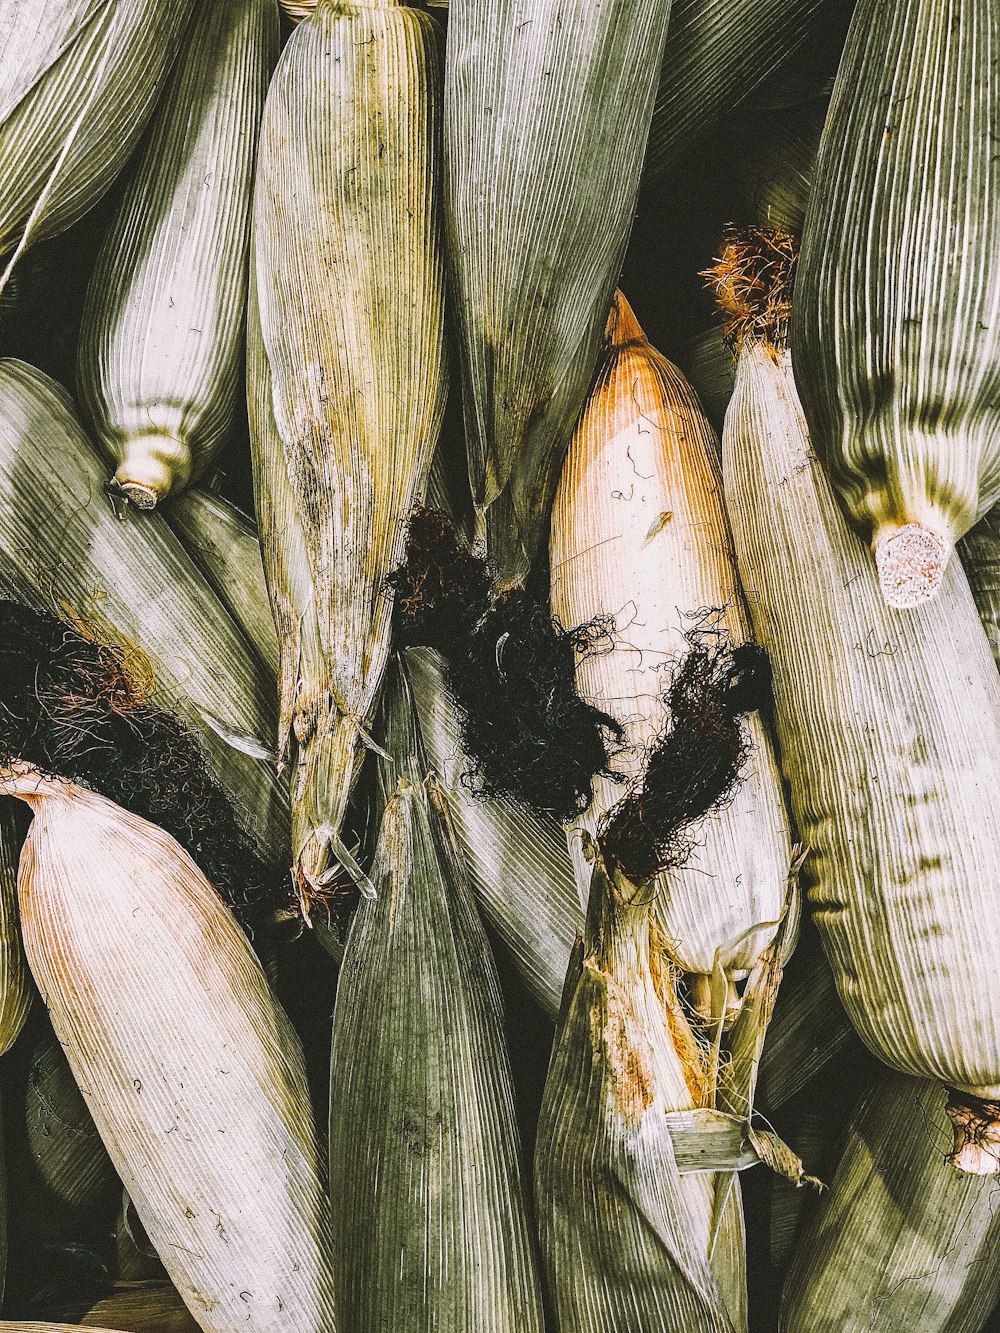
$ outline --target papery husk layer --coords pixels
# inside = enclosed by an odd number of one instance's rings
[[[105,1147],[58,1041],[50,1035],[36,1046],[32,1053],[25,1096],[24,1116],[27,1140],[34,1171],[47,1189],[63,1205],[77,1211],[89,1210],[91,1217],[113,1197],[117,1178]]]
[[[33,990],[21,939],[16,886],[21,837],[10,802],[0,802],[0,1057],[8,1051],[23,1029],[33,998]]]

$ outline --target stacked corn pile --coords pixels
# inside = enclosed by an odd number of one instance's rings
[[[963,1333],[998,1327],[1000,1120],[1000,808],[1000,176],[1000,11],[988,0],[358,0],[0,0],[0,1329],[141,1333],[775,1333]]]

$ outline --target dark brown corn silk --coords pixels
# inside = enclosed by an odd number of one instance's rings
[[[176,715],[151,707],[152,670],[145,656],[91,638],[83,624],[73,625],[12,600],[0,600],[0,764],[22,761],[44,773],[83,785],[165,830],[183,847],[246,926],[286,895],[281,874],[264,864],[251,840],[239,826],[231,799],[212,773],[196,736]]]

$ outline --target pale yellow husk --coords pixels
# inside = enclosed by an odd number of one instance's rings
[[[234,506],[214,492],[194,487],[177,496],[163,511],[165,517],[231,614],[234,621],[276,679],[280,669],[279,649],[264,576],[260,543],[255,525]]]
[[[0,91],[0,257],[0,289],[5,283],[11,260],[29,244],[59,232],[81,217],[105,190],[130,155],[155,104],[174,55],[195,7],[194,0],[68,0],[2,0],[0,7],[0,67],[5,72]]]
[[[25,1097],[25,1117],[26,1135],[34,1170],[48,1191],[62,1204],[78,1212],[100,1210],[114,1194],[116,1179],[113,1166],[58,1041],[50,1037],[39,1042],[32,1054]]]
[[[888,1072],[872,1088],[852,1119],[837,1170],[812,1222],[802,1234],[784,1293],[780,1326],[783,1333],[839,1333],[854,1329],[885,1333],[978,1333],[1000,1294],[1000,1218],[997,1214],[995,1181],[956,1173],[945,1164],[952,1136],[939,1086]]]
[[[577,659],[576,684],[580,697],[618,720],[625,729],[625,750],[614,758],[614,768],[632,782],[642,777],[648,753],[670,723],[663,698],[672,674],[692,647],[684,635],[701,630],[735,646],[748,640],[750,630],[722,501],[716,437],[680,372],[650,346],[622,294],[617,293],[609,321],[607,345],[595,383],[569,449],[552,511],[550,547],[551,611],[566,628],[610,617],[608,647]],[[654,911],[674,964],[702,978],[696,989],[708,1007],[709,978],[718,963],[732,982],[743,979],[775,935],[784,914],[791,860],[791,844],[778,767],[760,715],[754,712],[742,723],[751,748],[745,773],[727,807],[700,822],[690,860],[656,880]],[[624,785],[598,776],[590,808],[568,831],[582,895],[589,892],[591,866],[588,852],[605,817],[623,795]],[[739,1003],[733,988],[727,1007],[732,1012]]]
[[[799,833],[809,852],[803,875],[846,1013],[865,1042],[881,1059],[905,1073],[941,1081],[991,1099],[1000,1093],[1000,929],[991,894],[1000,876],[1000,816],[993,790],[1000,757],[1000,681],[965,578],[957,563],[948,571],[937,600],[902,616],[885,606],[872,558],[843,516],[811,444],[795,388],[789,354],[749,338],[743,344],[723,439],[725,490],[740,570],[755,629],[773,664],[779,741]]]
[[[562,827],[557,821],[503,796],[485,798],[474,794],[463,779],[470,766],[460,744],[461,727],[455,704],[446,686],[443,661],[436,651],[422,648],[405,650],[404,657],[427,759],[447,796],[450,815],[461,849],[462,861],[482,915],[504,947],[529,994],[553,1021],[558,1016],[566,970],[575,940],[583,929],[585,915],[578,893]]]
[[[408,513],[423,492],[443,413],[446,389],[443,340],[443,264],[439,220],[440,30],[426,14],[383,0],[369,5],[323,1],[288,41],[268,93],[257,172],[252,255],[260,351],[252,354],[249,391],[262,548],[281,649],[281,753],[291,771],[294,855],[307,887],[316,888],[339,834],[350,791],[361,762],[389,650],[392,601],[386,577],[402,558]]]
[[[839,498],[876,553],[886,597],[893,606],[913,606],[934,594],[952,545],[1000,496],[1000,191],[993,145],[1000,134],[1000,12],[991,0],[918,0],[905,6],[860,0],[853,19],[820,148],[814,198],[804,229],[791,340],[798,388],[815,448],[827,465]]]
[[[659,967],[649,895],[627,898],[612,886],[599,863],[595,866],[585,939],[574,952],[567,973],[562,1011],[540,1115],[535,1157],[536,1207],[550,1300],[561,1328],[580,1333],[663,1333],[741,1330],[747,1326],[742,1217],[738,1182],[731,1173],[680,1175],[675,1158],[666,1113],[707,1103],[709,1096],[700,1057],[673,991],[673,979]]]
[[[334,1228],[340,1240],[338,1282],[342,1333],[364,1333],[383,1328],[409,1333],[432,1329],[503,1333],[541,1333],[543,1326],[540,1279],[527,1209],[512,1079],[503,1036],[503,1005],[489,944],[475,908],[447,812],[451,802],[430,770],[404,668],[390,672],[380,737],[390,757],[379,762],[380,832],[372,875],[378,897],[361,902],[354,916],[338,985],[332,1046],[330,1152]]]
[[[334,1329],[328,1205],[320,1178],[317,1143],[300,1045],[242,932],[203,875],[171,837],[92,792],[22,769],[7,775],[3,786],[31,804],[35,815],[21,858],[19,889],[26,953],[61,1044],[122,1181],[172,1280],[205,1333],[230,1333],[234,1330]]]
[[[214,770],[234,798],[240,818],[272,859],[288,859],[288,800],[273,765],[277,714],[265,672],[175,535],[157,514],[118,521],[104,493],[106,470],[76,420],[67,394],[50,379],[20,361],[0,362],[0,585],[21,599],[83,621],[104,638],[144,652],[154,671],[154,698],[161,707],[173,707],[199,734]]]
[[[615,0],[599,6],[583,0],[455,0],[450,6],[446,66],[445,170],[450,276],[462,357],[467,445],[473,496],[486,525],[489,558],[502,586],[520,582],[547,533],[547,513],[571,432],[587,393],[631,224],[671,0]]]
[[[21,940],[16,885],[21,839],[10,803],[0,801],[0,1056],[6,1053],[14,1043],[22,1030],[32,1002],[33,992]]]
[[[92,423],[95,437],[115,466],[115,481],[136,507],[147,510],[203,473],[231,432],[240,379],[254,163],[265,94],[280,49],[277,0],[246,0],[242,3],[200,5],[172,71],[121,206],[108,231],[91,277],[77,352],[77,383],[81,402]]]

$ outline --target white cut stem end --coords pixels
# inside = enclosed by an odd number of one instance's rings
[[[930,600],[938,592],[952,549],[951,543],[937,532],[920,524],[910,523],[876,535],[874,550],[879,579],[886,604],[895,609],[913,609]]]
[[[1000,1111],[1000,1106],[992,1102],[974,1106],[960,1100],[949,1100],[945,1110],[954,1130],[954,1149],[948,1160],[951,1165],[964,1174],[984,1176],[1000,1174],[1000,1119],[996,1118]]]

